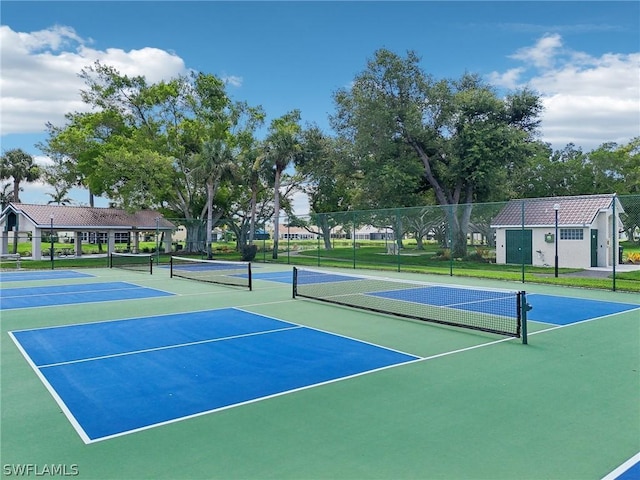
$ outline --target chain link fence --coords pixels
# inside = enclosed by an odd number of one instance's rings
[[[588,279],[607,281],[615,291],[618,278],[624,280],[628,271],[640,270],[640,195],[615,196],[611,195],[582,196],[515,200],[507,202],[324,213],[280,218],[280,250],[276,256],[270,250],[271,242],[263,240],[255,260],[318,266],[381,269],[467,276],[486,276],[503,279],[538,282],[550,277],[567,278],[566,284],[589,286]],[[266,229],[272,235],[272,225]]]
[[[624,281],[628,270],[640,270],[640,195],[590,195],[517,200],[506,202],[336,212],[295,216],[282,216],[279,220],[278,252],[273,251],[274,222],[257,225],[225,219],[217,221],[212,230],[210,247],[213,257],[238,255],[256,262],[272,262],[316,266],[358,268],[487,277],[523,281],[541,281],[548,277],[574,278],[577,286],[580,278],[600,278],[610,282],[614,290],[618,280]],[[187,255],[205,258],[209,255],[206,220],[167,218],[176,227],[171,231],[127,232],[115,233],[115,252],[127,252]],[[76,256],[77,252],[73,232],[43,232],[42,238],[32,238],[28,232],[9,233],[7,253],[28,257],[35,242],[39,242],[42,258]],[[87,232],[82,239],[82,257],[107,252],[107,232]]]

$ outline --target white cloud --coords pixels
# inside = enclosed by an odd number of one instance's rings
[[[520,77],[525,70],[522,68],[514,68],[501,73],[499,72],[493,72],[488,76],[490,83],[494,85],[498,85],[505,88],[511,89],[515,89],[519,87]]]
[[[79,92],[85,85],[78,76],[82,69],[98,61],[116,68],[120,73],[128,75],[144,75],[150,83],[167,79],[186,72],[184,61],[174,54],[155,48],[145,48],[127,51],[120,49],[97,50],[90,47],[91,40],[81,38],[71,27],[57,26],[37,32],[16,32],[7,26],[0,26],[0,53],[2,60],[2,76],[0,80],[0,88],[2,92],[2,117],[0,121],[0,131],[2,135],[18,133],[42,133],[46,123],[62,124],[65,112],[86,111],[87,107],[80,101]]]
[[[238,76],[231,75],[227,75],[222,77],[222,81],[227,85],[230,85],[234,87],[238,87],[242,86],[243,78]]]
[[[514,59],[532,63],[537,67],[548,67],[552,65],[555,58],[562,45],[560,34],[544,35],[533,47],[526,47],[520,49],[510,57]]]
[[[544,35],[534,46],[520,49],[511,57],[523,64],[503,72],[493,72],[487,77],[495,85],[511,89],[529,87],[539,94],[545,108],[542,117],[541,133],[544,141],[551,143],[554,148],[562,148],[568,143],[573,143],[587,151],[597,147],[603,143],[612,141],[624,143],[640,134],[640,53],[621,54],[609,53],[599,56],[593,56],[583,52],[573,51],[565,47],[560,35]]]

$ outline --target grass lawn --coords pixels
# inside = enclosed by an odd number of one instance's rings
[[[261,262],[303,265],[313,267],[341,267],[377,270],[400,271],[483,278],[512,281],[520,281],[524,278],[525,283],[539,283],[599,289],[613,289],[613,278],[594,278],[578,276],[581,269],[560,268],[559,277],[554,278],[554,267],[542,267],[496,264],[483,259],[479,252],[486,256],[487,248],[469,247],[470,256],[466,259],[449,259],[442,248],[434,244],[426,244],[424,250],[417,250],[414,243],[407,242],[407,247],[402,250],[400,255],[390,255],[384,242],[357,242],[355,248],[350,241],[336,241],[332,250],[321,249],[315,241],[280,242],[281,251],[277,259],[273,260],[270,242],[257,242],[259,250],[254,261]],[[67,253],[73,245],[60,243],[55,245],[54,268],[108,267],[108,259],[103,256],[92,255],[99,253],[97,245],[83,245],[83,258],[60,256],[62,252]],[[616,272],[615,289],[623,291],[640,292],[640,271],[628,272]],[[230,242],[214,244],[214,259],[239,260],[241,255],[233,250],[234,244]],[[32,269],[44,269],[53,267],[49,257],[41,261],[21,260],[21,268]],[[625,242],[623,246],[625,254],[640,253],[640,246]],[[141,251],[152,251],[155,247],[155,242],[140,243]],[[1,268],[15,268],[15,262],[3,261]],[[168,263],[170,255],[160,254],[160,263]],[[19,252],[30,250],[30,244],[20,244]]]

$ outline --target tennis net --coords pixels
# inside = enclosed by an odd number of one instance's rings
[[[226,285],[246,287],[252,290],[251,262],[235,262],[229,261],[197,259],[186,257],[172,256],[170,263],[171,272],[170,276],[212,283],[222,284]]]
[[[150,254],[140,254],[118,253],[111,253],[109,264],[110,268],[119,268],[138,271],[147,272],[151,275],[153,272],[153,256]]]
[[[301,297],[392,315],[520,338],[526,344],[526,314],[527,306],[525,292],[493,289],[476,289],[462,286],[444,285],[368,276],[338,273],[294,267],[293,274],[293,298]]]

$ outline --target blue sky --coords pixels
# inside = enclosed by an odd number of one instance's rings
[[[328,115],[334,111],[332,93],[348,86],[377,49],[384,47],[401,54],[412,49],[421,56],[423,69],[436,78],[457,78],[465,72],[476,72],[502,91],[528,86],[540,94],[546,107],[542,119],[541,138],[559,149],[571,142],[587,151],[608,140],[623,143],[640,134],[640,2],[482,2],[205,2],[113,2],[3,1],[1,5],[2,114],[1,127],[2,151],[19,147],[35,155],[41,164],[49,162],[34,145],[46,138],[44,126],[47,121],[62,126],[65,112],[84,109],[77,95],[82,84],[75,76],[81,68],[99,59],[129,74],[145,74],[152,82],[194,70],[215,74],[225,79],[232,98],[263,106],[270,120],[298,107],[304,120],[329,130]],[[46,202],[50,186],[28,184],[20,198],[24,202]],[[88,196],[75,190],[71,196],[79,203],[86,203]]]

